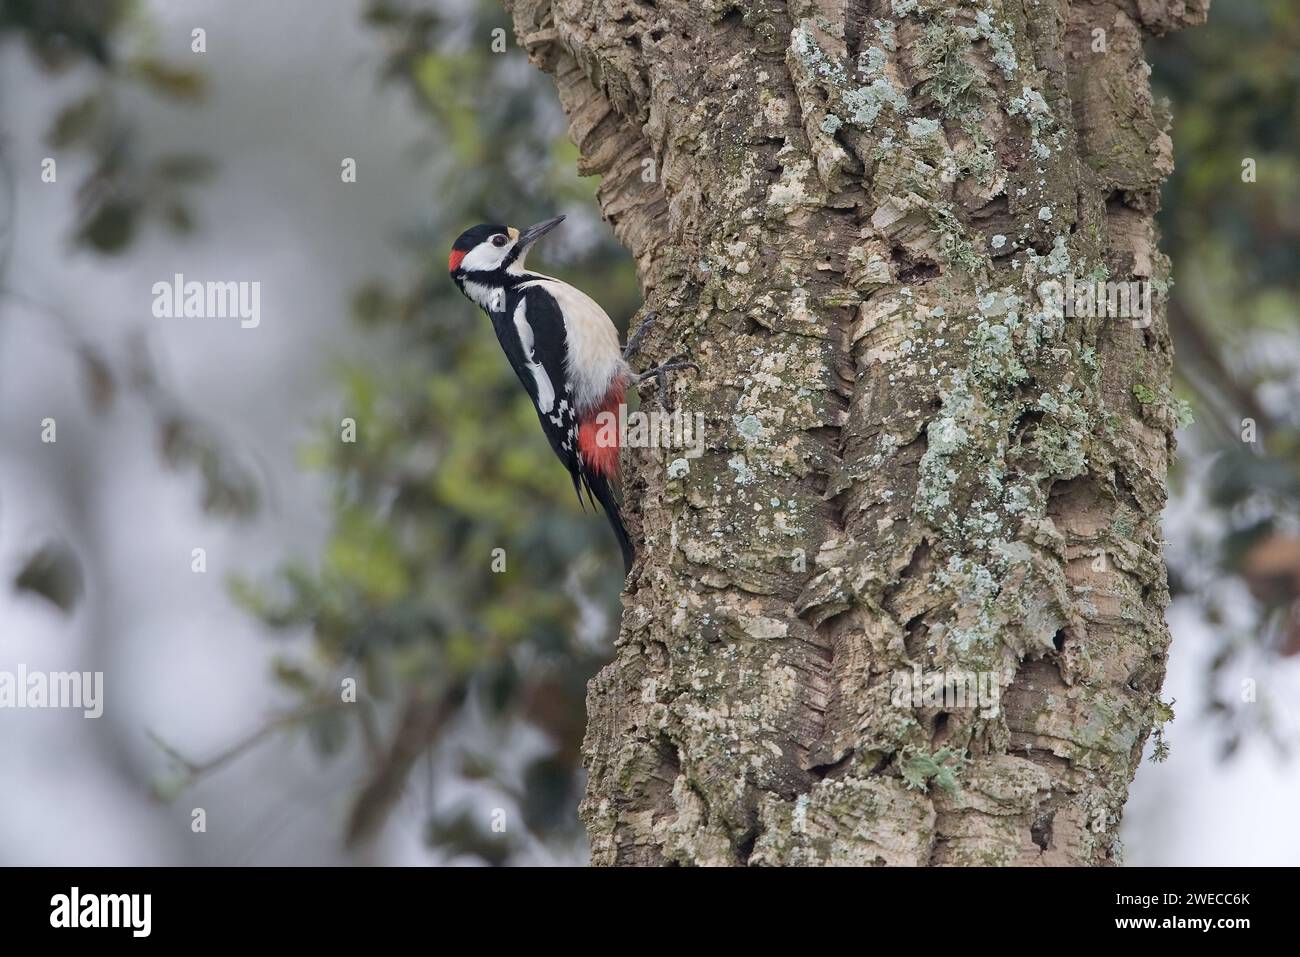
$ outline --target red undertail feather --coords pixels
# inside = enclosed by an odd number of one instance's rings
[[[616,480],[620,470],[620,409],[625,397],[626,382],[622,377],[616,378],[599,407],[593,410],[579,423],[578,446],[584,466],[591,472]]]

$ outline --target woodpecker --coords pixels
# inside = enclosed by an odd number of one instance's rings
[[[663,389],[665,372],[694,364],[669,361],[637,375],[626,362],[646,324],[629,339],[627,350],[620,347],[617,330],[606,312],[584,292],[560,280],[525,268],[525,259],[531,246],[565,219],[559,215],[521,231],[505,225],[481,224],[464,231],[453,245],[448,264],[451,277],[463,294],[487,313],[505,355],[535,407],[542,429],[556,455],[568,470],[581,504],[583,492],[604,510],[620,546],[627,576],[636,555],[621,516],[615,489],[619,481],[620,458],[617,419],[602,418],[602,412],[618,416],[628,386],[655,376]],[[601,428],[612,420],[614,428]]]

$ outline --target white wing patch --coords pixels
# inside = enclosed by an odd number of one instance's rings
[[[513,319],[522,348],[527,366],[534,378],[537,388],[537,404],[539,411],[543,414],[549,413],[554,405],[555,393],[553,385],[545,368],[534,359],[534,334],[526,316],[526,296],[519,301]]]
[[[604,310],[593,300],[575,287],[553,278],[536,274],[537,279],[521,284],[520,290],[538,286],[552,295],[560,306],[564,320],[568,347],[565,372],[573,387],[571,401],[580,415],[599,406],[616,376],[627,373],[616,328]]]

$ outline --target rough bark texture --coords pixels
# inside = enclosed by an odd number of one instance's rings
[[[647,545],[627,592],[616,657],[589,689],[588,794],[582,809],[595,864],[1106,864],[1118,860],[1117,825],[1148,734],[1164,713],[1158,697],[1169,642],[1159,520],[1172,445],[1171,356],[1163,309],[1146,329],[1115,318],[1066,318],[1042,303],[1037,284],[1055,278],[1167,281],[1153,219],[1172,156],[1166,121],[1151,100],[1142,39],[1203,20],[1209,0],[507,0],[521,44],[556,83],[587,173],[602,174],[599,199],[620,240],[633,252],[656,326],[641,361],[686,350],[702,369],[675,382],[678,405],[706,413],[706,455],[692,461],[669,449],[627,452],[627,508]],[[893,700],[897,674],[995,674],[999,712]]]

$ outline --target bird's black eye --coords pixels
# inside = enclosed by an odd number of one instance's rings
[[[499,234],[492,237],[491,241],[495,247],[503,247],[507,242],[507,236]]]

